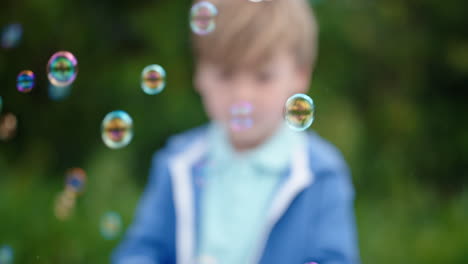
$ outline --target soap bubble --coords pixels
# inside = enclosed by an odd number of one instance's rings
[[[3,99],[0,95],[0,115],[3,109]]]
[[[143,69],[141,77],[141,86],[143,90],[146,94],[152,95],[160,93],[164,88],[165,86],[166,73],[164,69],[160,66],[155,64],[147,66]]]
[[[315,107],[312,99],[308,96],[304,94],[296,94],[288,99],[285,105],[284,116],[286,121],[290,128],[296,131],[303,131],[310,127],[314,120],[315,111]]]
[[[17,77],[17,87],[18,91],[23,92],[21,93],[26,93],[30,92],[33,88],[35,83],[35,76],[33,72],[29,70],[24,70],[19,73]]]
[[[68,86],[75,80],[78,72],[77,61],[74,55],[67,51],[59,51],[52,55],[49,61],[47,66],[48,78],[51,84],[57,87],[61,87]]]
[[[252,115],[253,109],[253,105],[249,102],[240,102],[232,105],[230,109],[230,120],[229,124],[232,131],[237,132],[239,132],[247,130],[253,127],[254,123]]]
[[[75,207],[77,194],[73,191],[67,188],[65,190],[60,193],[57,197],[55,201],[54,208],[54,213],[57,218],[58,219],[63,221],[68,219],[72,216]]]
[[[3,29],[1,40],[1,44],[3,48],[8,49],[15,47],[19,42],[21,38],[23,30],[21,24],[10,24],[6,26],[5,25],[4,31]]]
[[[66,174],[66,189],[77,194],[81,194],[84,190],[86,182],[86,174],[84,170],[80,168],[73,168],[69,170],[68,170]]]
[[[110,240],[116,238],[120,233],[122,229],[122,222],[121,218],[119,214],[115,212],[109,211],[104,214],[101,219],[100,228],[101,235],[106,239]]]
[[[190,21],[191,19],[190,25],[192,30],[195,34],[204,35],[208,34],[214,31],[216,26],[215,19],[218,13],[216,6],[209,2],[205,1],[201,1],[193,5],[191,9],[190,16]]]
[[[14,253],[13,248],[8,245],[2,245],[0,248],[0,264],[11,264],[13,263]]]
[[[5,141],[7,141],[11,139],[16,135],[17,123],[18,123],[17,119],[15,115],[11,113],[6,113],[0,117],[0,140]]]
[[[133,137],[133,122],[131,117],[124,111],[119,110],[117,111],[113,111],[106,115],[102,123],[102,138],[104,142],[109,148],[114,149],[118,149],[124,147],[129,144]]]

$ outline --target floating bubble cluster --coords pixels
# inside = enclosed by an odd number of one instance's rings
[[[141,77],[141,86],[143,90],[146,94],[152,95],[160,93],[164,88],[165,86],[166,73],[164,69],[160,66],[155,64],[147,66],[143,69]]]
[[[8,245],[2,245],[0,248],[0,264],[12,264],[14,259],[14,252],[12,248]]]
[[[78,70],[78,63],[74,55],[67,51],[59,51],[52,55],[48,62],[47,67],[48,78],[51,84],[57,87],[63,87],[68,86],[73,83],[76,78]]]
[[[84,170],[80,168],[73,168],[68,170],[66,174],[65,187],[63,191],[57,196],[54,206],[54,212],[57,219],[62,220],[66,220],[70,218],[74,211],[76,200],[79,195],[83,193],[85,187],[86,179],[86,174]]]
[[[29,70],[24,70],[19,73],[17,77],[17,89],[19,92],[26,93],[30,92],[33,88],[35,83],[35,76],[33,72]]]
[[[18,122],[17,118],[14,114],[10,113],[6,113],[0,117],[0,140],[5,141],[7,141],[13,138],[16,134],[17,126]]]
[[[8,49],[16,47],[20,41],[22,36],[22,32],[23,32],[21,24],[10,24],[6,26],[5,27],[2,33],[1,40],[1,44],[3,48]]]
[[[191,9],[190,16],[190,24],[192,31],[196,34],[201,35],[205,35],[210,33],[214,31],[216,27],[216,17],[218,13],[216,6],[211,3],[207,1],[202,1],[193,5]]]
[[[284,117],[286,121],[290,128],[296,131],[303,131],[310,127],[314,120],[315,111],[315,107],[312,99],[308,96],[304,94],[296,94],[289,98],[286,103],[284,113]]]
[[[133,121],[131,117],[124,111],[118,110],[108,113],[102,122],[102,140],[104,141],[105,145],[112,149],[118,149],[127,146],[131,141],[133,137]]]
[[[230,109],[230,116],[231,114],[230,122],[229,124],[231,129],[235,132],[239,132],[247,130],[253,127],[253,119],[252,115],[253,109],[253,105],[249,102],[238,102],[240,103],[233,104]]]
[[[106,239],[110,240],[114,239],[121,233],[122,227],[122,222],[121,218],[119,214],[115,212],[109,211],[104,214],[101,219],[100,228],[101,235]]]

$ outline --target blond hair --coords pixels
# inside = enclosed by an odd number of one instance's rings
[[[208,35],[199,35],[193,34],[193,48],[195,56],[198,60],[206,60],[221,64],[227,67],[238,67],[248,65],[254,67],[259,66],[267,60],[281,48],[287,48],[295,58],[298,66],[312,69],[316,59],[318,29],[314,15],[306,0],[278,0],[262,1],[257,3],[246,0],[208,0],[218,8],[218,14],[216,18],[216,29]]]

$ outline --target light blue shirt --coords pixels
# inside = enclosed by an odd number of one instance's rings
[[[294,146],[300,141],[298,133],[290,130],[286,125],[282,125],[268,140],[258,147],[248,152],[238,153],[231,146],[224,130],[219,125],[213,124],[210,128],[210,136],[209,159],[206,171],[201,201],[200,230],[198,256],[200,264],[234,264],[247,263],[255,252],[265,226],[268,209],[283,176],[290,162]]]

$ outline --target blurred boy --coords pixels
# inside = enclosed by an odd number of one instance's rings
[[[113,263],[118,264],[297,264],[315,262],[321,264],[358,263],[358,255],[353,212],[353,190],[348,169],[340,153],[331,145],[314,133],[296,133],[285,125],[282,116],[285,102],[293,94],[307,92],[317,47],[317,26],[306,0],[278,0],[256,3],[245,0],[221,0],[212,1],[218,8],[215,31],[205,36],[194,36],[194,52],[196,59],[195,85],[203,100],[206,111],[212,122],[208,125],[171,138],[166,147],[154,156],[149,183],[139,207],[135,220],[125,239],[113,256]]]

